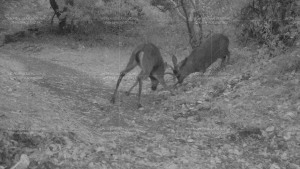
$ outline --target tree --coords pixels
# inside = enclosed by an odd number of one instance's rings
[[[206,18],[210,18],[216,21],[220,20],[216,17],[212,17],[217,13],[215,9],[219,9],[219,11],[224,12],[228,6],[225,5],[229,4],[225,1],[219,0],[207,1],[209,0],[151,0],[151,5],[155,6],[156,7],[163,12],[169,11],[173,12],[175,11],[179,17],[180,18],[185,21],[187,28],[189,36],[189,42],[191,46],[193,49],[197,47],[202,43],[203,35],[203,19]]]
[[[55,15],[56,15],[59,20],[59,28],[60,32],[62,32],[66,26],[66,22],[68,14],[68,7],[67,7],[68,5],[72,6],[74,5],[74,1],[72,0],[64,0],[65,4],[66,5],[60,8],[64,9],[60,11],[58,6],[55,0],[51,0],[49,1],[51,6],[54,11],[54,14],[51,20],[51,23],[53,23],[53,19]]]

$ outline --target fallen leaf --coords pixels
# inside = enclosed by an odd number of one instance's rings
[[[78,158],[78,151],[79,151],[78,147],[75,147],[72,153],[72,158],[73,160],[77,160]]]
[[[105,147],[101,146],[99,147],[98,147],[95,149],[97,153],[101,151],[105,152],[103,151],[105,151]]]
[[[271,127],[267,127],[266,130],[267,132],[271,132],[274,131],[275,127],[273,126],[269,126]]]
[[[178,169],[178,166],[176,164],[172,163],[168,164],[163,168],[168,169]]]
[[[284,151],[281,155],[281,159],[286,160],[288,159],[286,151],[285,153]]]
[[[283,137],[285,140],[289,140],[291,138],[292,132],[286,132]]]
[[[53,152],[52,152],[48,147],[45,152],[46,155],[51,156],[55,153]]]
[[[280,169],[280,168],[277,164],[273,163],[272,165],[271,163],[270,169]]]

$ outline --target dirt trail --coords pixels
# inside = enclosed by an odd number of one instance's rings
[[[161,119],[146,120],[147,115],[152,116],[158,109],[162,98],[157,96],[143,94],[143,103],[145,110],[141,111],[137,110],[136,101],[136,96],[127,97],[121,92],[120,98],[118,97],[118,102],[121,100],[121,102],[115,105],[111,105],[109,101],[114,86],[105,86],[102,82],[91,77],[88,74],[80,72],[76,70],[53,63],[39,59],[24,55],[20,52],[12,51],[7,50],[5,54],[11,58],[23,64],[26,68],[28,76],[32,77],[32,83],[40,86],[48,90],[51,94],[56,95],[59,99],[71,101],[75,103],[69,106],[69,109],[82,117],[83,118],[78,120],[92,130],[98,132],[114,132],[113,128],[117,127],[118,132],[126,133],[127,132],[135,133],[138,131],[144,131],[156,133],[160,131],[163,132],[162,123]],[[153,107],[154,102],[155,106]]]

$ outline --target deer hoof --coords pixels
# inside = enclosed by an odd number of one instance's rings
[[[143,108],[141,104],[139,102],[138,107],[139,110],[143,110]]]
[[[126,96],[129,96],[130,94],[129,90],[128,92],[127,90],[125,93]]]
[[[171,97],[172,96],[173,96],[177,95],[173,92],[170,92]]]
[[[112,98],[110,102],[113,104],[115,103],[115,98]]]

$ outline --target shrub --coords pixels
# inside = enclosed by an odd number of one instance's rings
[[[239,21],[235,25],[237,29],[237,36],[239,41],[246,44],[250,41],[254,41],[267,46],[271,55],[272,56],[276,55],[288,47],[292,46],[300,32],[299,27],[299,22],[298,22],[300,14],[299,6],[297,0],[252,0],[252,2],[243,7],[240,12]]]

